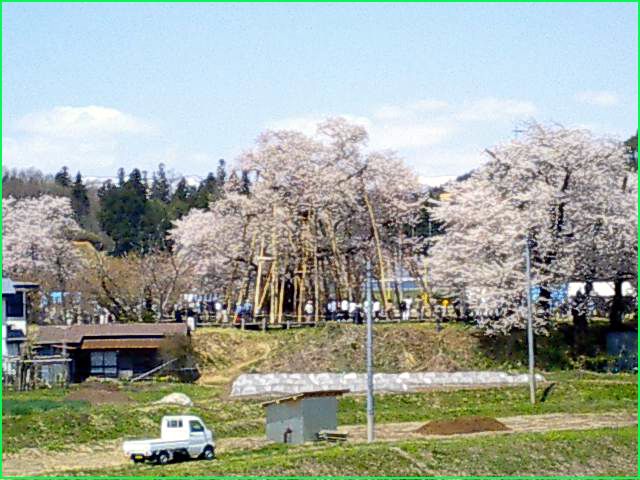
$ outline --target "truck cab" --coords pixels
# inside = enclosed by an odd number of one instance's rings
[[[162,418],[161,435],[162,440],[173,441],[188,441],[188,452],[190,457],[196,457],[201,454],[206,446],[213,444],[213,434],[211,430],[207,429],[204,423],[199,417],[182,415],[183,416],[166,416]]]

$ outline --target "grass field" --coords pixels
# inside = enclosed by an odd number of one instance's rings
[[[637,428],[622,428],[530,434],[518,434],[437,440],[330,446],[309,445],[289,448],[279,445],[271,445],[257,450],[229,453],[212,462],[194,461],[172,464],[161,468],[153,465],[132,465],[108,471],[113,475],[248,475],[252,474],[269,475],[502,475],[635,475],[637,455]],[[73,474],[106,474],[104,470],[77,470]]]
[[[76,399],[88,385],[20,392],[3,390],[2,434],[3,462],[27,469],[34,459],[73,459],[74,452],[84,452],[83,473],[151,475],[201,475],[244,474],[319,475],[512,474],[599,475],[636,473],[637,447],[637,427],[598,428],[586,425],[588,429],[440,439],[396,437],[370,445],[351,442],[341,446],[315,444],[289,448],[264,444],[264,412],[258,399],[229,399],[230,382],[238,373],[277,371],[363,371],[363,329],[355,325],[270,333],[203,329],[196,333],[195,342],[204,374],[200,384],[181,384],[161,381],[110,386],[118,390],[119,403],[96,404]],[[637,413],[638,387],[637,374],[606,373],[554,369],[543,373],[547,381],[538,388],[538,404],[530,406],[527,386],[427,391],[421,393],[376,395],[376,419],[379,425],[481,415],[501,418],[528,415],[624,412]],[[431,325],[378,326],[376,355],[379,372],[482,369],[522,371],[522,339],[515,338],[512,345],[489,348],[466,325],[449,325],[438,335]],[[237,446],[223,451],[215,462],[188,462],[161,467],[114,464],[109,468],[91,460],[95,447],[107,443],[101,458],[120,456],[119,443],[123,438],[157,436],[162,415],[192,413],[203,418],[221,440]],[[364,397],[347,395],[339,400],[338,425],[361,425],[366,422]],[[556,356],[567,357],[559,337],[538,341],[541,365],[556,365]],[[153,403],[172,392],[184,392],[195,402],[193,407],[159,405]],[[50,470],[47,462],[40,471],[54,473],[81,466],[73,465]]]
[[[3,392],[4,402],[21,404],[23,411],[17,415],[3,409],[3,452],[15,452],[36,444],[43,450],[71,449],[78,444],[134,436],[156,435],[161,417],[166,414],[188,412],[198,415],[214,428],[218,437],[234,437],[264,434],[263,410],[257,400],[232,400],[227,397],[226,387],[162,383],[150,383],[137,385],[124,385],[120,389],[132,399],[130,403],[93,406],[75,402],[63,402],[69,391],[61,389],[41,390],[29,392]],[[553,385],[543,401],[532,407],[528,401],[528,389],[524,387],[495,388],[428,392],[412,394],[385,394],[376,396],[377,418],[379,422],[408,422],[471,415],[505,416],[559,412],[603,412],[613,410],[637,410],[637,377],[629,374],[597,374],[573,372],[546,373],[546,377]],[[339,424],[366,423],[364,396],[346,396],[339,401]],[[168,393],[177,391],[185,392],[196,404],[189,408],[156,405],[152,403]],[[57,407],[47,410],[29,409],[29,402],[40,403],[44,400],[58,403]],[[542,398],[542,387],[537,397]]]

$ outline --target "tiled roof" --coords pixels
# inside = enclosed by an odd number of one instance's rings
[[[159,337],[173,335],[187,335],[187,325],[183,323],[112,323],[110,324],[80,325],[64,326],[46,326],[40,327],[35,341],[36,344],[64,343],[77,344],[81,342],[86,338]]]

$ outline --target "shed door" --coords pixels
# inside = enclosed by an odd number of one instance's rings
[[[116,378],[118,373],[117,364],[117,351],[92,351],[90,355],[91,366],[90,373],[91,376],[107,377]]]

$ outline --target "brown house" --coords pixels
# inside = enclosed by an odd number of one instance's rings
[[[159,348],[167,337],[189,335],[187,325],[182,323],[151,324],[129,323],[127,324],[111,324],[56,326],[44,326],[39,329],[34,345],[37,354],[39,358],[68,356],[69,379],[73,382],[81,382],[90,376],[112,378],[129,378],[146,372],[160,365]],[[59,373],[51,371],[48,376]]]

